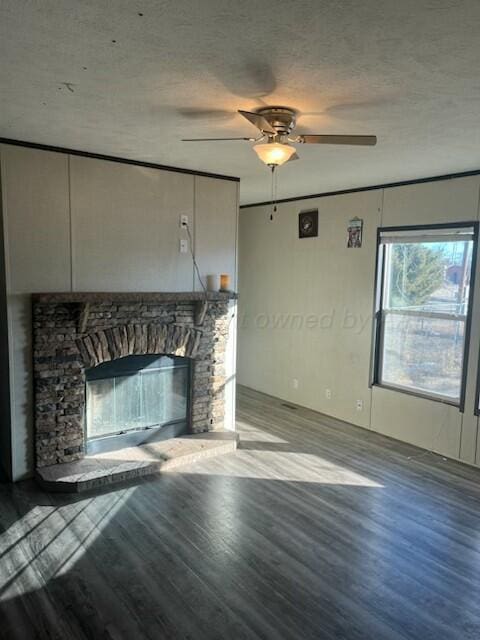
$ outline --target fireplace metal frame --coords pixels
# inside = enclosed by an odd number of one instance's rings
[[[140,446],[180,436],[188,433],[191,425],[192,405],[193,367],[193,359],[183,356],[187,370],[187,380],[186,399],[187,403],[185,419],[169,421],[161,425],[136,429],[89,438],[87,436],[87,397],[88,369],[86,369],[84,405],[84,448],[87,455],[92,455],[136,446]],[[144,355],[174,357],[169,354],[146,354]],[[91,370],[98,368],[93,366]]]

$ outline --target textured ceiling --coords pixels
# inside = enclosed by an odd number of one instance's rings
[[[219,0],[175,1],[95,0],[2,0],[0,4],[0,136],[236,176],[240,176],[242,203],[268,200],[270,191],[269,172],[245,142],[181,143],[181,137],[250,136],[256,131],[234,111],[278,104],[294,107],[301,111],[297,132],[377,134],[377,148],[300,146],[301,160],[282,167],[278,174],[279,198],[480,168],[480,2],[476,0],[329,0],[325,1]]]

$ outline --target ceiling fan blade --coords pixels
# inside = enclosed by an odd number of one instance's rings
[[[244,117],[252,124],[262,132],[276,134],[276,131],[269,123],[264,117],[259,114],[241,110],[237,111]]]
[[[300,158],[298,154],[296,153],[294,153],[287,161],[287,163],[292,161],[295,160],[299,160]]]
[[[187,139],[183,139],[180,141],[193,142],[216,141],[246,141],[253,142],[257,139],[254,138],[242,137],[235,137],[231,138],[203,138]]]
[[[376,136],[370,135],[315,135],[305,134],[298,137],[298,142],[308,144],[328,144],[359,145],[374,146],[377,142]]]

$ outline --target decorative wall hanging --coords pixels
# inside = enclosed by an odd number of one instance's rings
[[[303,238],[318,237],[318,209],[313,210],[303,211],[299,213],[299,238]]]
[[[361,248],[362,244],[363,223],[363,219],[357,218],[359,217],[355,217],[349,221],[348,232],[348,237],[347,248]]]

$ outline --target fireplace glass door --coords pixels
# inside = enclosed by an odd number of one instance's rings
[[[189,386],[190,372],[189,359],[162,355],[133,355],[99,365],[86,371],[86,422],[87,452],[92,453],[117,449],[146,443],[175,436],[186,431],[189,405]]]

